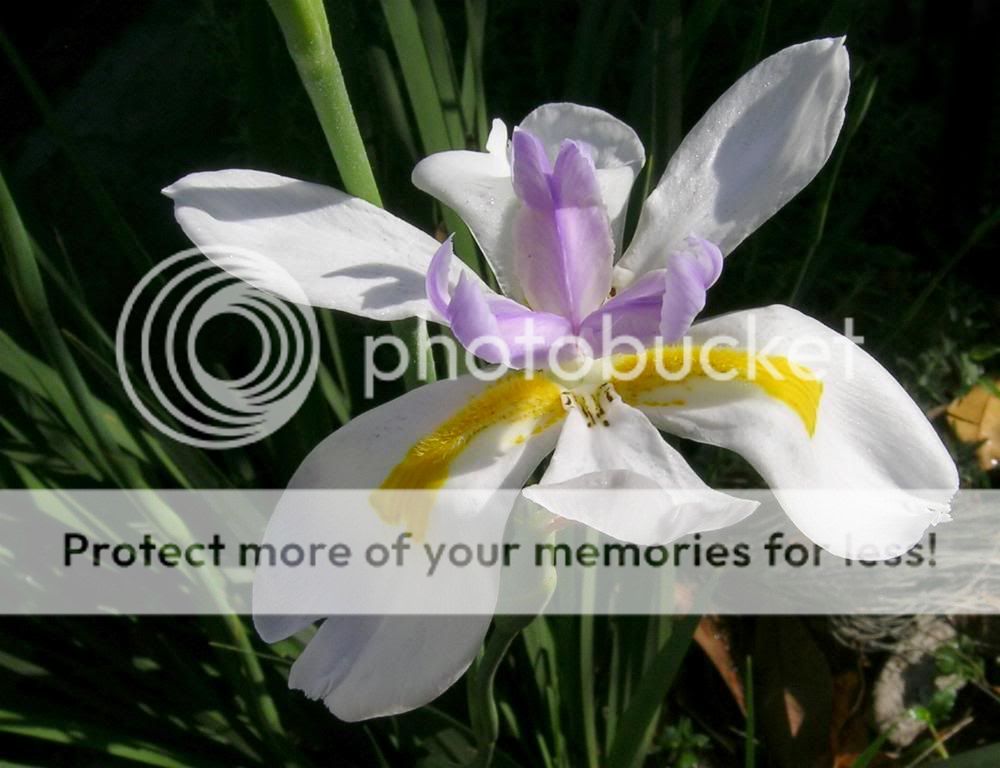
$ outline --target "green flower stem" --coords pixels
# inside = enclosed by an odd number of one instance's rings
[[[333,47],[329,24],[322,0],[267,0],[280,26],[289,52],[313,106],[346,191],[375,205],[382,206],[382,201],[354,113],[340,66]],[[417,375],[419,355],[426,355],[428,378],[432,381],[434,368],[429,352],[420,340],[427,335],[425,323],[419,320],[392,322],[392,331],[404,341],[409,352],[410,363],[404,375],[404,382],[409,389],[420,383]]]
[[[475,768],[489,768],[492,762],[499,733],[499,716],[493,693],[493,686],[497,670],[511,644],[521,630],[533,621],[535,617],[530,615],[495,616],[493,631],[486,643],[483,654],[472,675],[469,702],[472,725],[477,744],[477,754],[474,763]]]
[[[375,205],[381,206],[382,202],[350,101],[339,63],[333,49],[331,33],[322,0],[269,0],[269,4],[280,25],[288,50],[310,99],[339,172],[346,191]]]

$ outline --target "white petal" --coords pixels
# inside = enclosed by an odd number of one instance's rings
[[[506,142],[506,130],[502,123],[495,121],[486,152],[452,151],[437,153],[422,160],[413,170],[413,184],[456,211],[469,227],[491,266],[504,293],[511,298],[523,302],[524,298],[514,271],[513,216],[519,205],[512,186],[510,168],[505,152],[499,152],[501,141]],[[538,108],[526,117],[520,127],[536,132],[553,159],[560,143],[565,138],[580,139],[594,150],[599,185],[612,222],[612,228],[619,246],[631,186],[644,162],[644,149],[632,129],[612,116],[598,109],[571,104],[549,104]]]
[[[494,118],[492,122],[491,129],[486,142],[486,151],[506,167],[507,164],[507,151],[508,133],[507,128],[504,122],[498,118]]]
[[[520,487],[555,442],[562,408],[557,387],[539,383],[540,390],[516,389],[522,378],[514,375],[489,384],[470,377],[430,384],[357,417],[320,444],[300,466],[268,525],[264,541],[280,553],[289,543],[346,542],[348,534],[362,541],[392,541],[403,531],[419,531],[414,540],[441,541],[498,541],[515,494],[497,495],[495,489]],[[420,706],[439,694],[464,672],[479,647],[499,586],[499,572],[482,569],[434,582],[432,595],[427,584],[405,569],[353,569],[286,567],[258,567],[252,592],[255,621],[265,640],[276,640],[307,625],[332,604],[335,609],[294,669],[290,683],[325,702],[339,717],[352,720],[394,713]],[[426,459],[441,448],[445,479],[439,491],[420,491],[430,507],[417,510],[420,504],[387,508],[369,489],[359,496],[371,505],[345,527],[343,515],[330,514],[328,496],[304,501],[301,492],[316,489],[367,489],[419,487],[421,475],[435,472]],[[367,605],[420,606],[478,614],[455,619],[402,616],[349,616],[358,600]],[[405,481],[392,486],[391,479],[402,476]]]
[[[439,244],[430,236],[376,206],[332,188],[258,171],[237,169],[189,174],[163,191],[174,200],[176,218],[188,237],[217,265],[256,286],[291,301],[335,309],[384,321],[414,316],[437,320],[426,298],[424,282],[429,263]],[[457,261],[451,266],[450,283],[456,284],[461,274],[475,275]]]
[[[279,548],[282,543],[315,533],[315,541],[333,540],[323,528],[336,525],[302,507],[301,491],[315,489],[361,489],[376,507],[381,501],[392,502],[391,493],[409,490],[468,491],[468,508],[500,487],[518,489],[555,443],[563,411],[558,387],[537,376],[529,381],[519,374],[510,374],[494,384],[469,376],[426,385],[362,414],[321,442],[299,466],[267,527],[264,540]],[[316,617],[328,605],[326,587],[303,568],[258,570],[253,592],[255,617],[289,613]],[[394,537],[405,529],[422,535],[442,523],[438,519],[457,494],[427,494],[433,505],[430,509],[375,507],[358,525],[372,525]],[[279,631],[295,625],[269,621],[259,626],[268,641],[280,639]],[[381,500],[371,490],[386,490]]]
[[[456,211],[468,226],[487,259],[503,292],[510,298],[523,302],[523,295],[518,285],[513,266],[513,250],[512,221],[519,204],[512,186],[509,163],[492,153],[458,150],[437,153],[421,160],[414,169],[411,179],[414,185]]]
[[[735,346],[756,348],[764,357],[783,357],[811,370],[822,384],[811,437],[800,413],[760,387],[744,382],[722,382],[694,378],[650,392],[642,399],[648,402],[670,405],[638,405],[661,429],[736,451],[748,459],[767,482],[794,523],[809,537],[839,556],[876,560],[892,557],[916,543],[930,524],[947,517],[947,507],[959,484],[954,462],[926,417],[898,383],[877,361],[843,336],[792,308],[776,306],[734,313],[696,324],[690,333],[694,345],[728,338]]]
[[[511,556],[511,567],[503,568],[495,614],[500,616],[515,614],[531,616],[542,614],[556,587],[558,576],[554,563],[517,566],[522,562]],[[516,548],[521,552],[532,553],[538,551],[537,547],[554,542],[555,517],[546,510],[519,493],[504,532],[504,543]]]
[[[492,617],[472,615],[468,616],[360,616],[332,617],[326,620],[291,669],[288,686],[304,691],[309,698],[322,699],[330,710],[342,720],[351,721],[397,714],[419,707],[439,696],[461,676],[477,655]]]
[[[694,126],[671,159],[657,187],[645,203],[634,238],[619,265],[636,276],[664,265],[668,253],[677,249],[690,234],[715,242],[726,255],[812,180],[830,156],[842,125],[849,88],[849,61],[843,38],[817,40],[787,48],[762,61],[733,85]]]
[[[665,544],[684,535],[721,528],[736,523],[752,512],[758,504],[714,491],[702,482],[677,451],[668,445],[644,415],[616,397],[609,402],[604,398],[607,426],[599,420],[592,427],[577,408],[570,412],[550,464],[539,485],[524,489],[525,496],[558,516],[577,521],[624,541],[645,545]]]

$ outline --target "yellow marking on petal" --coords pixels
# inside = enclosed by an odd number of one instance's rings
[[[664,401],[642,400],[639,404],[649,407],[658,407],[662,408],[675,407],[680,407],[686,405],[687,401],[683,399],[673,399]]]
[[[689,390],[693,381],[699,379],[714,379],[716,375],[756,386],[766,394],[784,404],[798,415],[810,437],[814,435],[823,385],[808,368],[791,362],[786,357],[769,355],[756,358],[747,351],[729,348],[713,348],[670,346],[650,349],[638,355],[619,355],[613,359],[613,380],[615,388],[625,401],[631,405],[657,407],[685,405],[683,400],[663,401],[646,401],[643,395],[668,386],[684,386]],[[676,378],[664,378],[663,373]]]
[[[530,435],[538,435],[562,419],[565,413],[561,403],[559,387],[543,375],[537,374],[530,379],[520,372],[508,374],[460,407],[453,415],[410,447],[403,459],[392,469],[377,491],[372,496],[372,503],[382,520],[390,524],[401,524],[419,540],[426,532],[434,495],[429,493],[409,494],[379,493],[406,490],[433,491],[441,489],[450,478],[452,465],[478,436],[495,427],[516,428],[518,434],[512,439],[506,435],[497,442],[497,451],[501,452],[526,441],[525,428],[530,428]]]

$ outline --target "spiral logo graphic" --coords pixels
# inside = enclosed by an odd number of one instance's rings
[[[315,317],[300,286],[289,274],[271,260],[243,248],[219,247],[183,250],[158,264],[134,287],[120,315],[116,336],[116,360],[119,375],[130,399],[149,424],[175,440],[200,448],[223,449],[245,446],[272,434],[295,414],[306,398],[316,377],[319,357],[318,332]],[[214,354],[207,366],[198,349],[215,344],[225,358],[237,357],[248,371],[235,374],[222,371]],[[254,287],[262,283],[282,298]],[[210,254],[225,271],[205,257]]]

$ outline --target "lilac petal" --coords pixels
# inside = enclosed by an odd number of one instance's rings
[[[505,356],[499,337],[499,327],[496,317],[490,312],[485,295],[468,281],[460,278],[449,307],[449,314],[452,331],[462,345],[484,360],[494,363],[504,362]]]
[[[449,308],[451,329],[461,344],[486,362],[506,365],[517,368],[540,367],[545,362],[548,351],[555,343],[573,332],[568,320],[550,313],[534,312],[512,300],[496,295],[487,295],[470,281],[464,279],[459,282]]]
[[[487,298],[490,308],[497,320],[500,337],[505,341],[510,351],[509,365],[516,368],[538,368],[546,366],[548,351],[555,346],[561,348],[569,346],[567,342],[572,336],[572,327],[568,320],[552,313],[534,312],[511,300],[498,296]]]
[[[535,309],[562,315],[577,328],[582,319],[604,301],[610,287],[614,248],[607,211],[603,204],[593,162],[583,145],[574,141],[563,142],[553,170],[547,172],[548,162],[541,143],[526,131],[518,130],[514,134],[513,157],[513,184],[522,204],[515,217],[515,270],[528,303]]]
[[[663,299],[660,331],[665,343],[672,343],[683,337],[690,327],[692,322],[705,306],[707,290],[715,283],[721,274],[723,259],[720,249],[713,243],[702,238],[691,236],[687,238],[687,248],[673,253],[668,258],[667,274]]]
[[[449,324],[460,343],[479,357],[491,363],[500,363],[519,368],[544,364],[549,348],[572,333],[572,327],[566,319],[550,313],[535,312],[514,301],[498,295],[486,292],[471,279],[460,278],[453,297],[449,296],[447,284],[450,264],[453,254],[451,237],[439,247],[432,260],[426,278],[426,291],[429,302],[445,323]]]
[[[634,180],[645,163],[645,153],[639,138],[631,128],[602,110],[568,103],[551,103],[536,108],[521,122],[520,127],[538,138],[550,156],[555,156],[564,139],[573,139],[585,144],[595,164],[603,202],[608,212],[616,245],[620,249],[629,194]]]
[[[566,311],[559,312],[578,326],[584,317],[603,303],[607,299],[611,285],[614,248],[610,232],[607,215],[603,208],[593,207],[589,208],[563,208],[556,211],[555,220],[565,258],[565,282],[567,289]]]
[[[652,346],[660,334],[667,270],[661,269],[647,273],[624,291],[608,301],[585,318],[580,327],[580,335],[595,351],[596,356],[601,357],[616,352],[612,339],[634,338],[641,347]],[[622,348],[617,351],[635,351]],[[603,330],[607,326],[607,333]]]
[[[581,141],[565,140],[561,145],[552,174],[553,194],[560,207],[603,207],[603,201],[596,175],[592,153],[593,149]]]
[[[549,180],[552,170],[543,145],[536,137],[526,131],[515,129],[513,133],[511,148],[512,181],[516,195],[529,207],[541,210],[551,210],[554,206]]]
[[[446,322],[449,318],[449,307],[448,282],[450,265],[453,255],[453,236],[449,236],[447,240],[438,248],[431,260],[425,280],[426,293],[428,300],[432,307]]]
[[[723,258],[718,248],[708,240],[692,236],[687,239],[687,249],[670,254],[667,268],[654,270],[646,274],[625,290],[586,317],[580,326],[580,334],[600,357],[618,351],[632,351],[635,345],[623,343],[624,336],[634,339],[637,345],[649,346],[655,343],[672,343],[683,337],[697,314],[704,308],[707,290],[716,282],[721,273]]]

